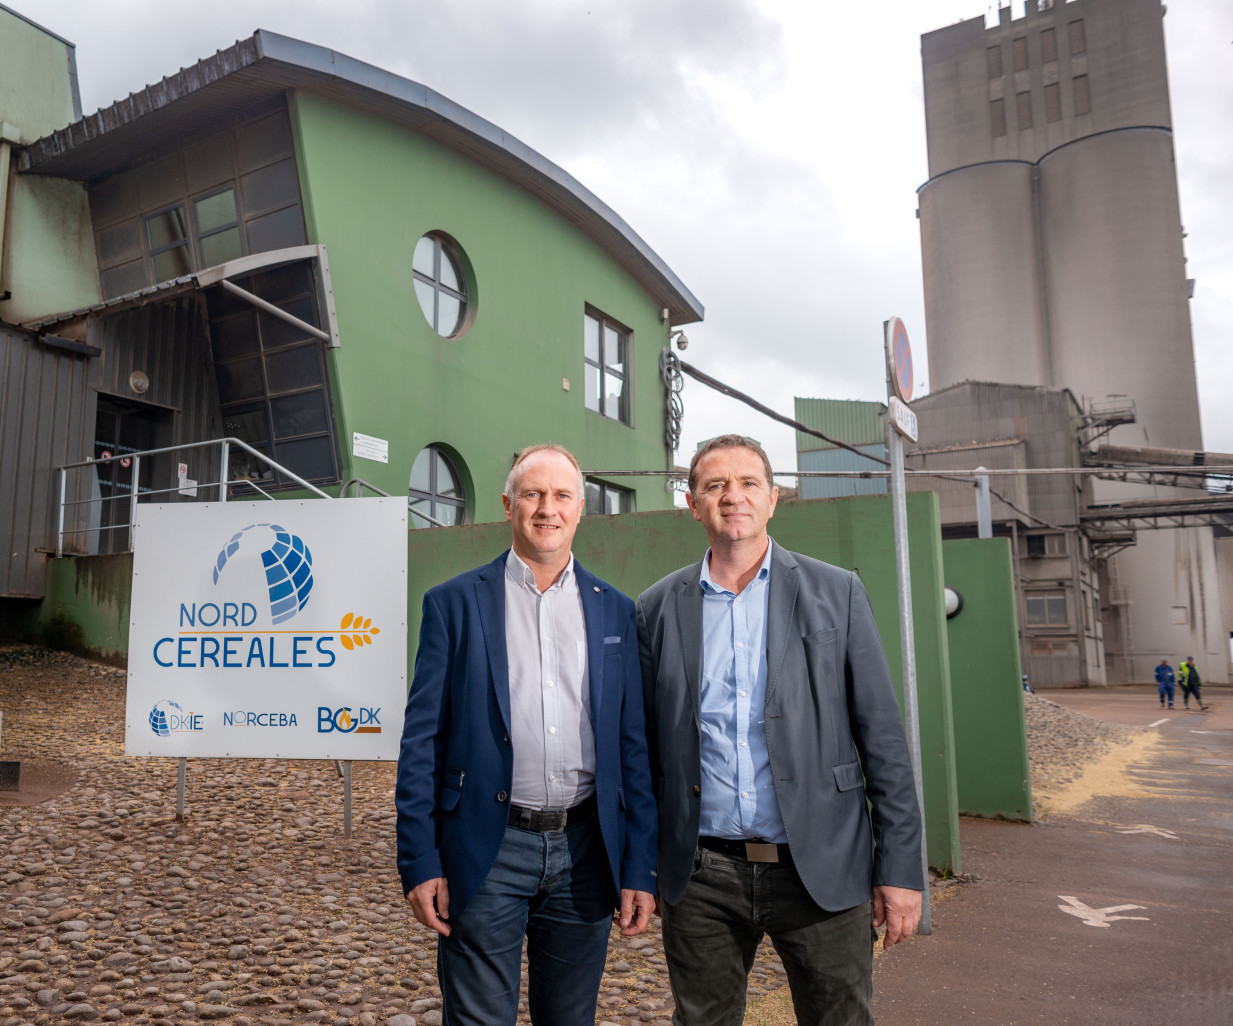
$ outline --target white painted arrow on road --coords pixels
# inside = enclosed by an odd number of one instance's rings
[[[1119,828],[1117,832],[1124,835],[1135,834],[1154,834],[1169,839],[1178,839],[1178,835],[1173,831],[1163,828],[1158,828],[1154,826],[1146,824],[1140,824],[1134,827]]]
[[[1058,895],[1061,899],[1070,904],[1057,906],[1061,911],[1075,916],[1081,919],[1084,925],[1096,927],[1108,928],[1113,920],[1148,920],[1148,917],[1113,915],[1116,913],[1136,909],[1144,909],[1145,905],[1127,904],[1098,909],[1091,908],[1073,896]]]

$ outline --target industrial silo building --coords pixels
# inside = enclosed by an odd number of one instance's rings
[[[1202,446],[1185,265],[1171,122],[1163,23],[1165,8],[1158,0],[1028,0],[1024,18],[1003,7],[995,26],[978,17],[922,36],[929,175],[919,194],[931,389],[941,389],[968,380],[1068,388],[1087,405],[1117,395],[1134,403],[1135,421],[1115,428],[1100,444],[1201,451]],[[1210,526],[1137,532],[1136,544],[1103,561],[1101,605],[1109,681],[1149,680],[1159,658],[1202,660],[1214,682],[1228,679],[1229,658]],[[1095,500],[1195,496],[1195,491],[1100,481]]]

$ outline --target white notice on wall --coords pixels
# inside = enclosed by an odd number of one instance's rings
[[[407,509],[405,497],[334,500],[141,504],[135,524],[125,754],[145,756],[396,760],[406,693]]]
[[[358,432],[353,432],[353,456],[383,463],[389,463],[388,446],[388,440],[366,435]]]

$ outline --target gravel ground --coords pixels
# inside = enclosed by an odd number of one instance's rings
[[[69,655],[0,641],[0,711],[4,712],[3,757],[22,760],[22,791],[0,795],[0,1026],[94,1021],[175,1025],[221,1020],[238,1025],[286,1023],[433,1025],[441,1022],[433,936],[413,919],[402,898],[394,865],[393,766],[358,762],[353,768],[353,837],[342,837],[342,787],[332,762],[266,760],[189,760],[185,821],[175,820],[176,760],[123,756],[124,672]],[[672,1008],[656,920],[643,938],[623,939],[614,930],[600,998],[599,1023],[668,1025]],[[1064,709],[1042,697],[1026,695],[1033,788],[1044,796],[1071,780],[1082,762],[1135,733]],[[783,968],[768,943],[760,949],[751,979],[750,1000],[783,986]]]
[[[1140,733],[1140,729],[1107,722],[1065,708],[1038,694],[1025,693],[1024,698],[1030,772],[1035,810],[1037,815],[1059,791],[1074,780],[1085,765],[1114,747],[1126,743]]]

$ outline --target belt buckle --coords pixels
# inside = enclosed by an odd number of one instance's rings
[[[773,843],[745,841],[746,860],[750,862],[761,863],[775,863],[779,862],[778,846]]]
[[[543,832],[551,832],[563,830],[567,824],[568,816],[568,810],[545,810],[540,813]]]

